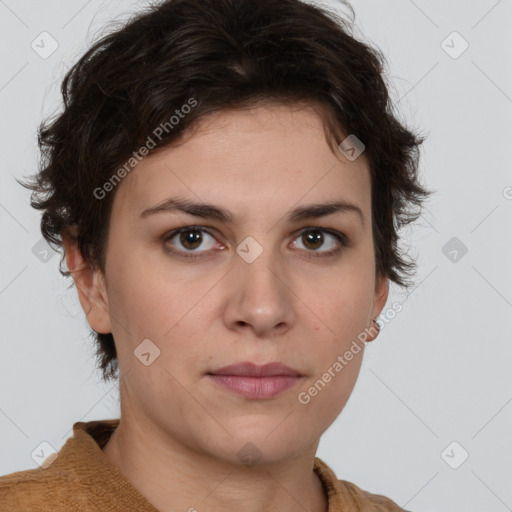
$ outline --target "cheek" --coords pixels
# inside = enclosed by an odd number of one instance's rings
[[[160,278],[145,265],[138,263],[132,259],[126,259],[110,271],[109,308],[115,330],[114,335],[125,343],[128,336],[130,345],[136,345],[146,338],[160,339],[179,318],[180,309],[180,293],[164,279]]]
[[[374,285],[373,280],[368,279],[370,272],[363,276],[354,272],[346,275],[333,275],[314,293],[304,291],[302,296],[309,297],[311,301],[305,301],[314,313],[314,331],[320,331],[324,329],[330,332],[331,339],[335,335],[337,340],[347,340],[355,336],[367,326],[368,319],[373,303],[373,295],[372,290]]]
[[[200,357],[201,343],[191,343],[191,339],[204,339],[203,332],[207,330],[208,319],[212,318],[207,293],[214,283],[210,281],[196,280],[192,282],[185,280],[176,273],[165,277],[154,267],[138,263],[132,259],[126,261],[114,269],[111,276],[112,285],[109,294],[110,311],[119,358],[124,360],[125,366],[133,364],[133,352],[143,340],[150,339],[160,350],[158,362],[168,368],[179,368],[186,358]]]
[[[347,361],[344,357],[346,350],[335,343],[336,347],[329,356],[324,358],[318,373],[300,390],[297,396],[297,406],[302,413],[302,428],[317,431],[319,428],[323,432],[334,422],[345,406],[354,388],[360,370],[364,348],[360,348],[357,354],[352,353],[350,361]]]
[[[373,303],[373,269],[371,265],[361,264],[362,265],[340,268],[340,272],[333,272],[330,278],[314,296],[314,305],[311,309],[317,314],[313,321],[314,328],[321,340],[316,345],[319,362],[316,368],[317,374],[312,378],[304,392],[302,404],[310,409],[312,417],[320,417],[327,428],[343,409],[353,389],[360,371],[364,349],[364,344],[358,337],[368,325],[368,319]]]

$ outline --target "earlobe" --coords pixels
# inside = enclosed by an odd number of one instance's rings
[[[79,250],[76,242],[64,235],[62,236],[66,259],[66,263],[68,268],[72,275],[77,291],[80,303],[90,326],[95,332],[107,334],[112,332],[108,304],[108,297],[106,292],[105,281],[100,270],[92,267],[89,262],[85,261]]]

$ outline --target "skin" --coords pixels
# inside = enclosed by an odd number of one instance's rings
[[[66,259],[91,328],[100,333],[113,332],[120,364],[121,423],[103,450],[106,456],[158,510],[243,511],[327,511],[327,498],[312,466],[321,436],[342,411],[355,385],[364,353],[363,349],[307,404],[300,404],[297,394],[310,388],[381,312],[388,297],[388,279],[376,276],[371,220],[371,181],[365,153],[352,162],[329,148],[320,116],[315,110],[269,103],[246,110],[225,111],[205,117],[194,132],[179,143],[147,157],[118,185],[112,211],[104,274],[84,261],[75,246],[65,239]],[[262,364],[278,360],[305,375],[297,385],[268,400],[249,399],[214,385],[205,373],[243,360]],[[141,212],[172,196],[217,205],[232,212],[233,225],[180,212],[166,212],[139,218]],[[334,200],[346,200],[360,207],[365,223],[352,210],[289,224],[284,218],[294,207]],[[336,239],[324,231],[323,242],[309,242],[303,228],[323,226],[346,234],[350,243],[335,255],[314,257],[338,246]],[[164,236],[175,229],[193,225],[209,227],[213,236],[203,232],[202,242],[191,244],[177,236],[165,242]],[[236,247],[249,235],[261,245],[263,253],[249,264],[237,254]],[[134,355],[135,348],[147,337],[160,349],[160,355],[147,367]],[[256,446],[262,457],[249,468],[236,454],[248,442]],[[204,255],[194,261],[166,249]]]

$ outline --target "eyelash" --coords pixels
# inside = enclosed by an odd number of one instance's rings
[[[306,257],[311,258],[326,257],[333,256],[343,251],[348,246],[349,241],[345,234],[338,231],[320,226],[310,226],[301,230],[298,234],[296,238],[303,236],[306,232],[320,232],[332,235],[339,243],[338,247],[327,252],[309,251],[305,251],[308,253]],[[191,225],[173,230],[163,236],[163,241],[166,242],[172,240],[175,236],[188,231],[196,231],[205,232],[213,238],[216,236],[207,228],[202,226]],[[200,253],[206,253],[209,251],[203,251],[196,253],[189,251],[184,251],[168,248],[166,250],[181,257],[195,260],[207,257],[207,256]]]

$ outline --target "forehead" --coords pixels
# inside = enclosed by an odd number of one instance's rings
[[[114,201],[114,210],[124,210],[127,215],[134,216],[170,196],[178,195],[195,201],[221,204],[242,214],[272,212],[277,214],[299,202],[316,202],[320,200],[345,198],[358,203],[362,209],[370,208],[370,181],[368,165],[364,154],[350,162],[341,152],[333,153],[326,139],[323,121],[316,110],[303,106],[270,104],[251,108],[217,112],[204,118],[180,140],[143,159],[121,182]]]

